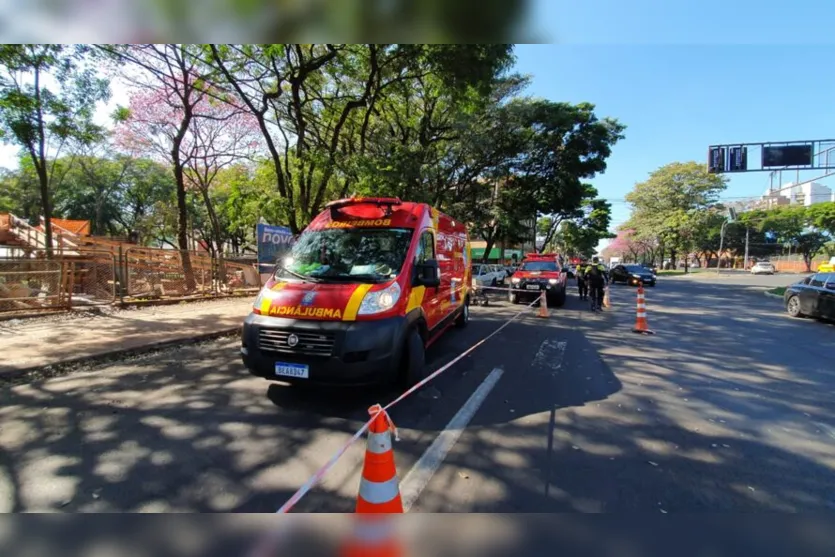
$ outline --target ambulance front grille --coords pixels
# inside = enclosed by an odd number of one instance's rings
[[[290,354],[320,356],[327,357],[332,355],[335,341],[334,334],[325,332],[307,332],[261,328],[258,336],[259,347],[262,351],[267,352]],[[292,334],[297,340],[292,347],[289,340]]]

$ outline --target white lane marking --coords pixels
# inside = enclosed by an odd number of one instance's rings
[[[834,439],[835,439],[835,428],[832,427],[827,425],[820,422],[813,422],[813,423],[824,431],[829,436]]]
[[[503,368],[494,368],[461,408],[406,475],[400,485],[404,512],[408,512],[463,432],[466,427],[504,372]]]
[[[550,339],[546,339],[542,343],[533,360],[532,365],[550,369],[556,375],[561,367],[567,345],[566,341],[559,341]]]

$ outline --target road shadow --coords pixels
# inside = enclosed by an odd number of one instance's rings
[[[250,376],[230,353],[237,348],[237,341],[196,344],[93,371],[81,371],[65,376],[11,386],[0,391],[0,479],[0,505],[3,511],[55,510],[77,512],[131,511],[272,512],[296,487],[277,485],[258,479],[294,457],[315,439],[310,432],[319,429],[351,435],[357,424],[349,420],[326,420],[312,413],[278,413],[263,395],[264,383]],[[312,474],[320,463],[298,463]]]

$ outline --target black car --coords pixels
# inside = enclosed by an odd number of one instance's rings
[[[639,265],[628,265],[618,264],[610,270],[610,282],[614,284],[620,282],[624,284],[636,286],[642,284],[655,287],[656,283],[656,277],[651,270]]]
[[[784,296],[786,311],[793,317],[814,317],[835,320],[835,273],[818,273],[787,287]]]

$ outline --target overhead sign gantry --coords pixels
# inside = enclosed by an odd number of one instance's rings
[[[835,170],[835,138],[827,140],[814,140],[778,142],[744,143],[713,145],[708,148],[708,173],[717,173],[794,171],[809,170]]]

